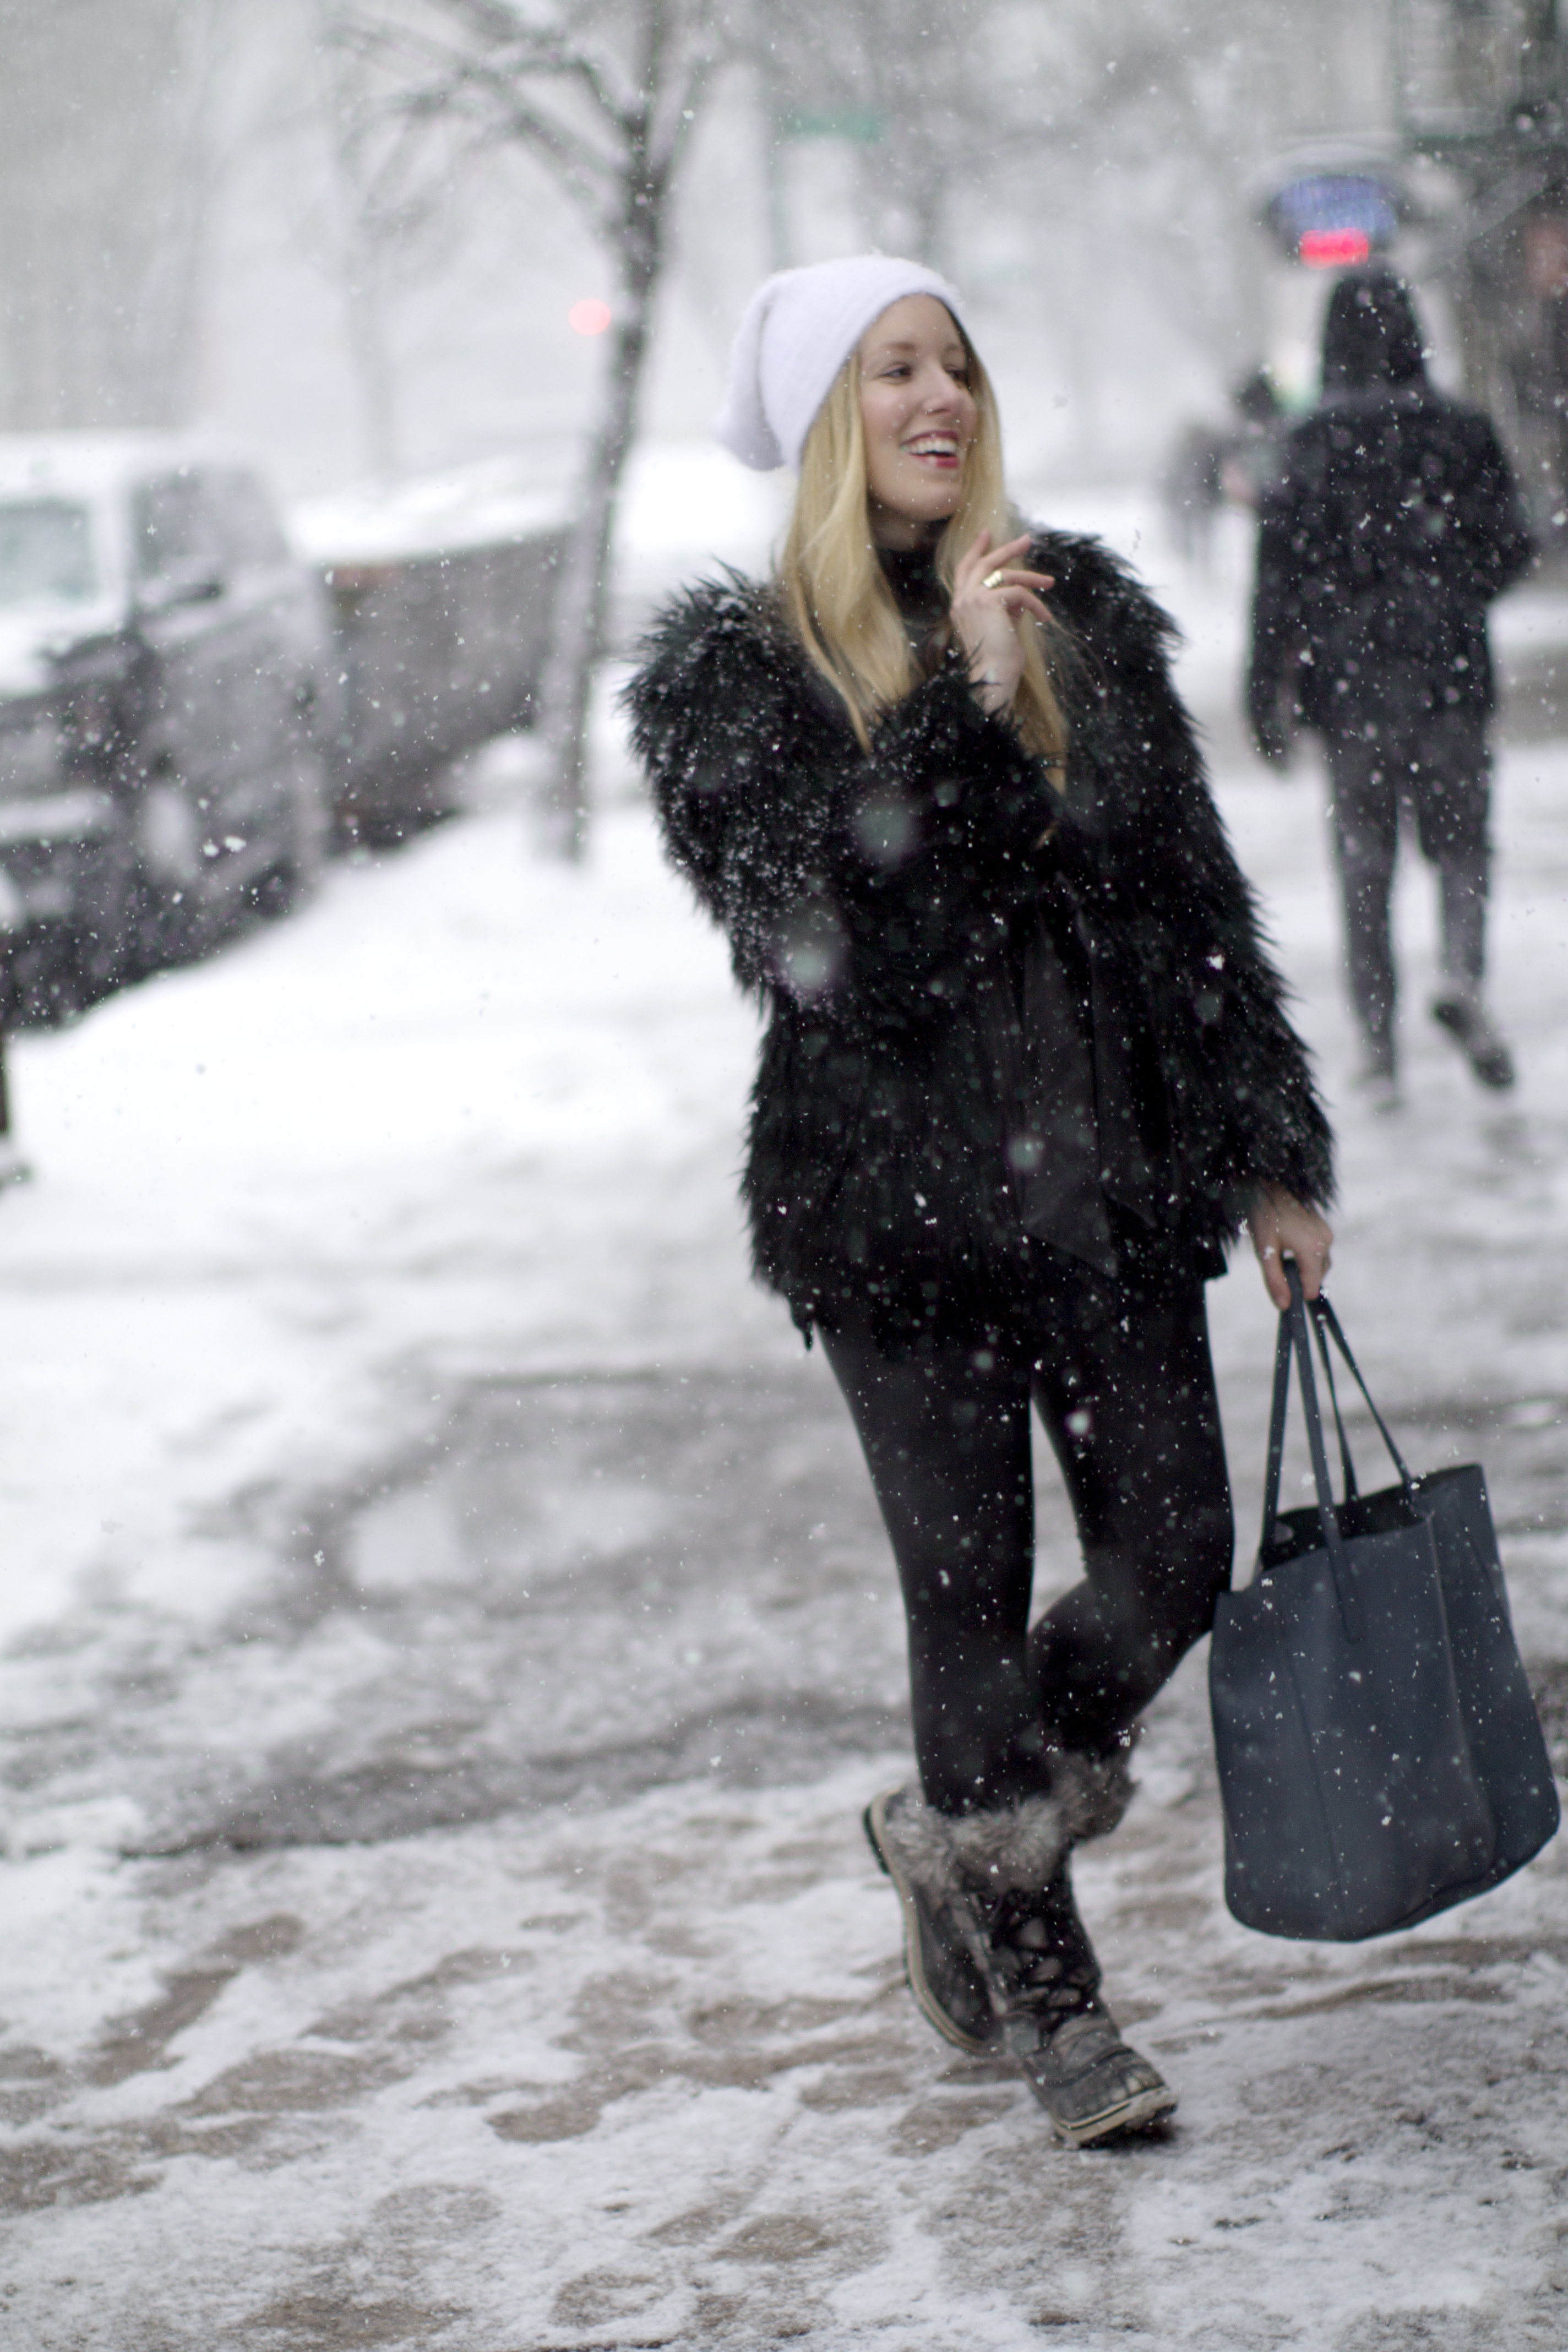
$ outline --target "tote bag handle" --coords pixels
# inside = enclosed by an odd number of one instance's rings
[[[1342,1412],[1333,1367],[1321,1324],[1315,1313],[1317,1301],[1310,1303],[1313,1313],[1312,1330],[1317,1341],[1318,1352],[1328,1390],[1330,1404],[1335,1426],[1342,1475],[1342,1501],[1347,1502],[1356,1499],[1359,1492],[1356,1472]]]
[[[1415,1482],[1371,1394],[1327,1297],[1321,1294],[1310,1304],[1333,1409],[1346,1482],[1347,1498],[1356,1493],[1354,1472],[1341,1414],[1325,1332],[1331,1336],[1363,1399],[1407,1494],[1413,1494]]]
[[[1415,1482],[1368,1389],[1326,1294],[1321,1294],[1309,1307],[1335,1425],[1343,1484],[1343,1501],[1357,1499],[1359,1485],[1338,1394],[1332,1359],[1327,1343],[1330,1333],[1361,1392],[1408,1496],[1414,1501]]]
[[[1280,1316],[1266,1477],[1262,1543],[1266,1551],[1279,1512],[1291,1356],[1294,1351],[1300,1372],[1303,1410],[1318,1501],[1319,1523],[1335,1586],[1341,1619],[1347,1641],[1354,1643],[1363,1639],[1365,1629],[1352,1567],[1342,1536],[1333,1496],[1313,1368],[1307,1312],[1296,1261],[1287,1257],[1282,1263],[1290,1293],[1290,1306]]]

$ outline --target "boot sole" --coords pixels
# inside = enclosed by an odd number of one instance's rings
[[[1102,2144],[1119,2137],[1139,2131],[1172,2115],[1178,2105],[1177,2095],[1163,2084],[1159,2089],[1149,2089],[1093,2116],[1068,2125],[1045,2108],[1058,2136],[1068,2144],[1078,2148]]]
[[[928,2022],[949,2043],[970,2055],[986,2054],[994,2043],[974,2038],[957,2025],[937,1999],[925,1973],[921,1953],[920,1921],[912,1890],[889,1845],[885,1843],[887,1795],[885,1791],[872,1800],[862,1813],[862,1825],[875,1858],[899,1897],[902,1920],[906,1980],[915,2003]]]

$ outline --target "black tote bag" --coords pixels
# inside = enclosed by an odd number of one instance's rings
[[[1557,1830],[1560,1813],[1550,1762],[1512,1632],[1483,1474],[1476,1465],[1413,1476],[1373,1404],[1326,1299],[1313,1308],[1339,1437],[1346,1495],[1334,1503],[1299,1273],[1287,1262],[1293,1305],[1280,1318],[1258,1570],[1249,1587],[1220,1597],[1211,1648],[1210,1689],[1226,1833],[1226,1900],[1235,1917],[1260,1932],[1303,1939],[1355,1940],[1405,1927],[1497,1885],[1533,1856]],[[1361,1390],[1399,1474],[1397,1485],[1369,1496],[1358,1494],[1324,1334],[1331,1335]],[[1298,1362],[1318,1504],[1281,1514],[1279,1502],[1292,1351]]]

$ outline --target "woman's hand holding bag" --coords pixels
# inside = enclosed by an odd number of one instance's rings
[[[1269,1297],[1282,1315],[1291,1305],[1285,1261],[1294,1259],[1307,1301],[1316,1301],[1330,1267],[1333,1235],[1325,1219],[1317,1211],[1278,1186],[1261,1188],[1247,1219],[1247,1226]]]

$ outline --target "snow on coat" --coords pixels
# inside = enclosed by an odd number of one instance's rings
[[[772,590],[732,574],[686,592],[658,616],[626,698],[668,852],[729,938],[735,977],[768,1006],[742,1183],[759,1276],[786,1297],[803,1329],[849,1300],[889,1328],[982,1329],[1025,1277],[1026,1260],[983,1005],[1054,874],[1071,893],[1092,948],[1114,972],[1116,1015],[1139,1061],[1156,1070],[1166,1148],[1163,1239],[1210,1273],[1263,1182],[1323,1203],[1332,1186],[1330,1133],[1276,972],[1262,950],[1252,895],[1230,851],[1167,660],[1173,627],[1121,562],[1092,539],[1040,533],[1028,561],[1056,579],[1051,604],[1076,648],[1061,693],[1071,738],[1065,801],[1006,721],[984,713],[954,655],[884,717],[863,754],[838,699],[803,657]]]

